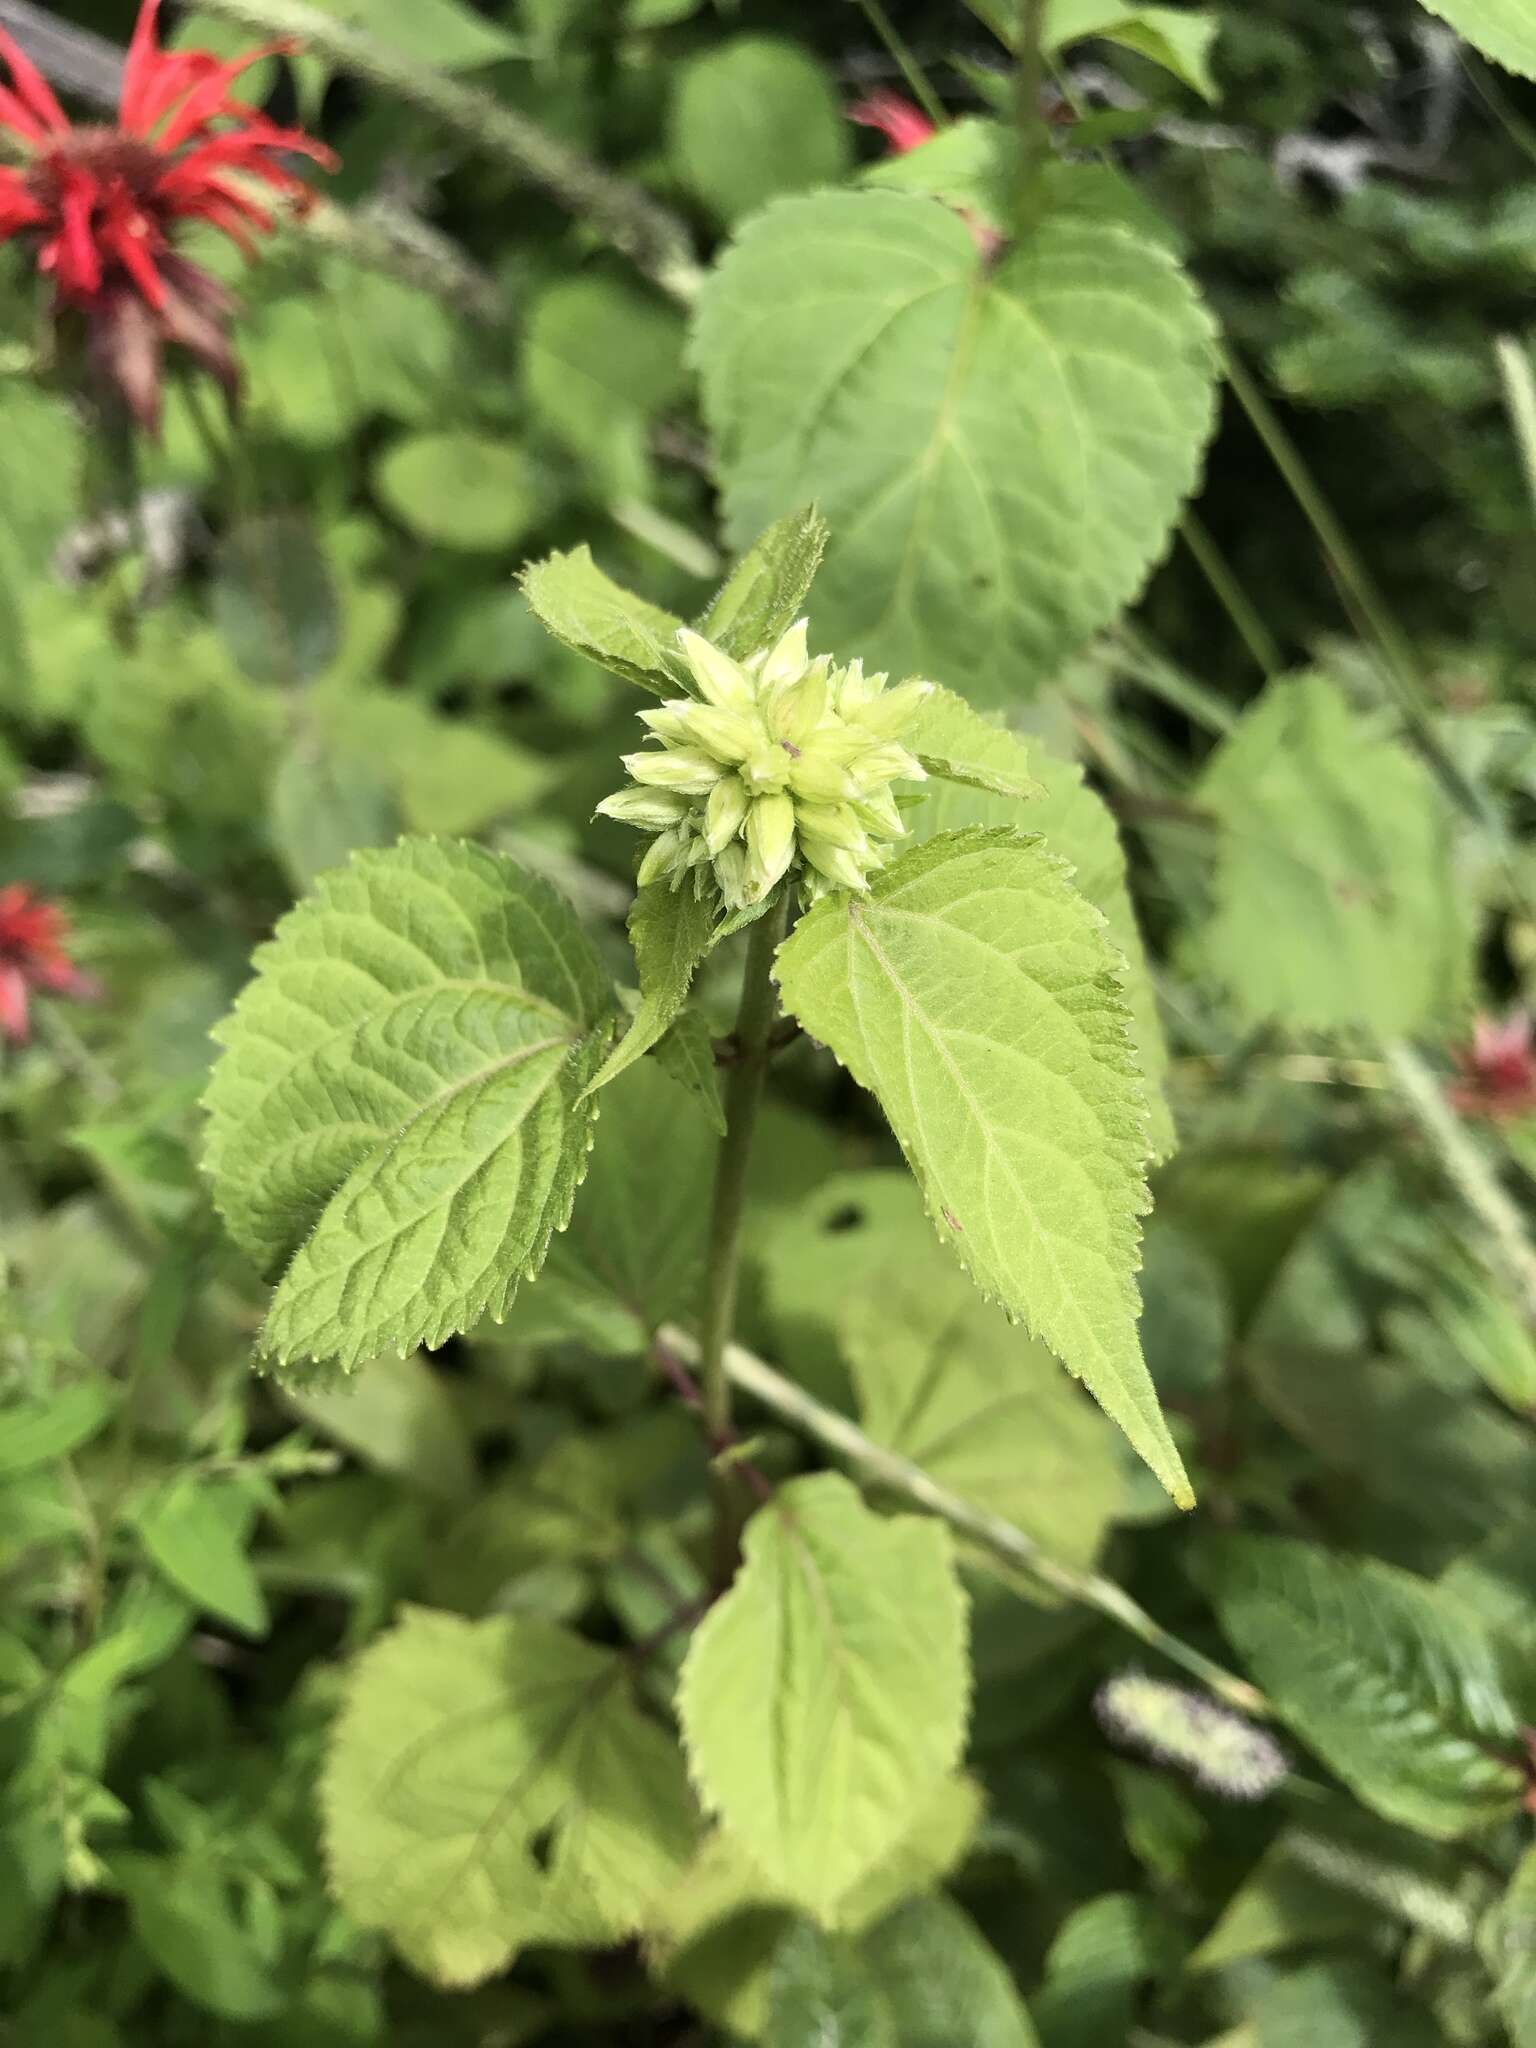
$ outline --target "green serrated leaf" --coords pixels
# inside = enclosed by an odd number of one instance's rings
[[[554,639],[620,677],[664,698],[689,692],[675,637],[683,621],[616,584],[597,567],[586,544],[566,553],[555,553],[522,569],[519,583],[531,609]]]
[[[1137,1331],[1138,1216],[1145,1210],[1145,1101],[1129,1040],[1121,959],[1105,936],[1103,920],[1038,843],[1004,829],[943,834],[907,853],[877,877],[868,896],[829,896],[808,914],[778,954],[776,970],[787,1009],[876,1094],[921,1185],[935,1226],[985,1292],[1026,1323],[1088,1386],[1178,1503],[1193,1499],[1141,1355]]]
[[[1378,723],[1355,712],[1336,684],[1316,674],[1271,685],[1219,749],[1196,794],[1221,822],[1215,881],[1216,908],[1198,943],[1244,1020],[1318,1032],[1365,1028],[1395,1036],[1454,1008],[1467,983],[1471,927],[1457,891],[1449,807],[1422,764]]]
[[[827,525],[813,506],[780,518],[747,549],[696,626],[699,633],[734,657],[742,660],[772,645],[802,614],[810,588],[822,561],[829,536]]]
[[[727,1133],[719,1070],[714,1051],[714,1039],[707,1019],[697,1010],[683,1010],[656,1046],[656,1060],[669,1075],[700,1101],[715,1133],[722,1138]]]
[[[682,1010],[697,966],[713,947],[713,906],[700,900],[691,887],[674,889],[664,880],[638,891],[627,921],[640,985],[640,1004],[626,1032],[586,1090],[588,1095],[606,1086],[658,1043]]]
[[[171,1585],[197,1605],[254,1637],[266,1634],[269,1622],[265,1598],[246,1551],[255,1510],[248,1494],[234,1482],[181,1473],[158,1488],[140,1505],[133,1520],[145,1551]]]
[[[160,1970],[195,2004],[226,2020],[247,2023],[274,2019],[286,2006],[285,1992],[258,1940],[231,1908],[222,1871],[206,1858],[190,1855],[168,1858],[132,1853],[113,1858],[112,1874],[127,1903],[133,1932]]]
[[[1211,427],[1214,366],[1209,321],[1171,256],[1124,226],[1065,208],[995,262],[978,250],[967,225],[942,203],[883,191],[781,199],[748,224],[704,288],[693,341],[723,479],[729,530],[738,540],[814,498],[834,534],[817,586],[816,623],[821,642],[893,673],[939,676],[973,701],[1003,705],[1029,692],[1134,596],[1167,540]]]
[[[1495,2000],[1514,2048],[1536,2048],[1536,1849],[1526,1849],[1501,1900],[1485,1920],[1478,1934],[1478,1947],[1495,1979]]]
[[[1032,798],[1044,794],[1042,786],[1029,772],[1029,751],[1024,739],[976,711],[953,692],[937,686],[927,695],[903,740],[931,775],[1012,800]]]
[[[899,2048],[890,2003],[853,1943],[804,1922],[790,1929],[775,1953],[769,1982],[767,2023],[762,2036],[763,2048]]]
[[[1001,799],[980,788],[933,782],[909,819],[913,837],[920,840],[967,826],[1013,825],[1041,835],[1049,852],[1068,863],[1074,884],[1106,918],[1112,939],[1124,957],[1132,1034],[1147,1091],[1153,1160],[1162,1161],[1174,1150],[1175,1132],[1162,1085],[1169,1061],[1148,959],[1128,887],[1126,856],[1112,812],[1085,780],[1080,764],[1062,759],[1031,742],[1028,761],[1034,786],[1028,811],[1020,813],[1015,798]]]
[[[761,1869],[776,1893],[824,1920],[835,1919],[839,1900],[901,1837],[914,1809],[955,1766],[964,1730],[968,1684],[965,1608],[947,1529],[909,1515],[884,1520],[870,1511],[847,1480],[830,1472],[792,1482],[753,1518],[745,1536],[743,1565],[730,1590],[696,1631],[681,1677],[679,1709],[692,1772],[704,1798]]]
[[[1536,0],[1425,0],[1426,5],[1465,39],[1502,66],[1527,78],[1536,78]]]
[[[545,1279],[619,1305],[633,1318],[632,1345],[639,1351],[662,1321],[693,1316],[702,1272],[716,1138],[700,1099],[686,1092],[654,1060],[630,1068],[604,1095],[600,1131],[591,1169],[577,1199],[570,1227],[552,1246],[545,1270],[530,1292],[535,1295]]]
[[[112,1414],[116,1404],[112,1389],[102,1380],[82,1381],[39,1399],[12,1403],[0,1408],[0,1478],[8,1478],[62,1458],[95,1436]]]
[[[1429,1583],[1379,1560],[1341,1557],[1295,1539],[1242,1536],[1221,1543],[1208,1577],[1222,1626],[1289,1725],[1367,1805],[1389,1819],[1444,1840],[1493,1823],[1515,1811],[1525,1782],[1517,1765],[1518,1717],[1506,1696],[1493,1643],[1466,1611]]]
[[[669,122],[670,152],[682,183],[718,217],[733,223],[778,194],[840,180],[852,155],[849,133],[830,73],[809,49],[781,37],[746,35],[730,38],[705,50],[681,68]]]
[[[1045,39],[1047,50],[1058,50],[1090,36],[1112,41],[1153,62],[1210,101],[1220,98],[1210,68],[1210,53],[1221,25],[1215,13],[1182,7],[1126,4],[1126,0],[1051,0],[1046,15]]]
[[[1094,1559],[1125,1494],[1118,1442],[1106,1420],[1063,1374],[1047,1349],[1013,1326],[931,1245],[925,1257],[887,1265],[845,1298],[840,1330],[858,1394],[862,1426],[874,1440],[902,1454],[963,1496],[1026,1529],[1052,1554],[1085,1566]]]
[[[341,1906],[358,1926],[384,1929],[413,1966],[442,1985],[470,1986],[498,1973],[529,1943],[608,1946],[640,1928],[651,1904],[675,1880],[691,1850],[695,1818],[674,1740],[632,1702],[625,1659],[540,1619],[501,1616],[478,1622],[412,1608],[356,1662],[327,1758],[321,1792],[330,1875]]]
[[[264,1345],[277,1358],[334,1358],[349,1367],[382,1351],[439,1342],[485,1313],[504,1314],[522,1274],[538,1270],[552,1232],[565,1224],[586,1160],[593,1111],[578,1100],[607,1047],[610,990],[600,962],[569,908],[547,884],[501,857],[451,842],[407,840],[387,852],[366,852],[322,880],[256,956],[257,976],[218,1033],[225,1048],[209,1087],[205,1160],[221,1212],[240,1243],[266,1267],[292,1255],[269,1316]]]
[[[864,1935],[859,1946],[873,1978],[884,1988],[895,2018],[897,2048],[1001,2048],[1037,2048],[1037,2035],[1006,1967],[959,1905],[940,1893],[911,1900]]]

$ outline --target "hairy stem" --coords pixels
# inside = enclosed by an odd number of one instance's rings
[[[698,1352],[703,1423],[711,1446],[717,1453],[733,1441],[731,1386],[725,1362],[734,1326],[739,1272],[741,1231],[752,1142],[769,1063],[777,1002],[771,975],[773,957],[784,932],[790,897],[786,886],[778,902],[750,927],[734,1041],[737,1055],[725,1088],[726,1131],[717,1160]],[[741,1477],[730,1465],[715,1465],[715,1575],[717,1586],[727,1584],[734,1568],[744,1505]]]
[[[736,1344],[726,1344],[721,1362],[728,1382],[758,1400],[781,1419],[849,1461],[865,1480],[879,1484],[933,1515],[1041,1587],[1099,1613],[1181,1667],[1229,1705],[1251,1716],[1268,1717],[1274,1710],[1255,1686],[1219,1666],[1162,1626],[1115,1583],[1097,1574],[1078,1570],[1051,1556],[1020,1528],[946,1488],[912,1461],[873,1442],[852,1421],[819,1401],[758,1357]],[[659,1332],[658,1343],[689,1361],[699,1356],[699,1347],[682,1332],[670,1326]]]
[[[543,189],[569,211],[581,217],[663,289],[683,301],[695,293],[703,276],[684,224],[636,185],[611,173],[522,114],[479,89],[443,75],[365,32],[298,0],[207,0],[207,12],[253,30],[298,39],[306,48],[414,106]]]
[[[1525,1318],[1536,1322],[1536,1256],[1519,1209],[1445,1097],[1438,1080],[1416,1051],[1404,1041],[1390,1041],[1383,1046],[1383,1057],[1402,1098],[1438,1156],[1445,1173],[1464,1202],[1482,1224],[1485,1264],[1511,1290]]]
[[[1051,151],[1050,135],[1040,103],[1045,80],[1044,43],[1045,0],[1022,0],[1016,49],[1015,100],[1020,147],[1018,199],[1018,227],[1024,233],[1037,224],[1043,209],[1042,179]]]

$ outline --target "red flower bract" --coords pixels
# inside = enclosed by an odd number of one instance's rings
[[[302,203],[307,187],[282,158],[299,154],[334,168],[332,153],[297,129],[284,128],[228,95],[248,67],[287,45],[268,44],[227,63],[200,51],[164,52],[156,41],[159,0],[144,0],[127,54],[116,126],[73,126],[42,76],[9,34],[0,28],[0,50],[12,82],[0,85],[0,125],[24,146],[26,163],[0,169],[0,241],[22,234],[36,236],[38,270],[54,282],[56,312],[84,315],[96,366],[147,429],[158,428],[162,354],[167,343],[185,349],[235,397],[240,373],[225,327],[236,303],[220,283],[174,250],[175,233],[183,222],[206,221],[251,253],[252,231],[271,232],[273,216],[234,181],[243,175]]]
[[[847,118],[856,124],[877,129],[884,134],[897,154],[904,154],[933,138],[937,131],[934,123],[920,108],[893,91],[878,90],[848,109]]]
[[[1475,1019],[1472,1045],[1459,1049],[1455,1055],[1461,1076],[1448,1090],[1453,1106],[1462,1114],[1506,1122],[1536,1113],[1536,1052],[1532,1045],[1532,1021],[1528,1015],[1518,1012],[1502,1023],[1481,1014]]]
[[[35,989],[82,999],[95,994],[95,985],[74,967],[67,953],[68,922],[57,906],[38,899],[27,885],[16,883],[0,889],[0,1036],[20,1045],[29,1036],[29,995]]]

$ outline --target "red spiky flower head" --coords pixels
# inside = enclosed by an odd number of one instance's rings
[[[1484,1015],[1475,1017],[1472,1042],[1454,1052],[1460,1076],[1448,1089],[1453,1106],[1463,1115],[1502,1123],[1536,1115],[1536,1053],[1531,1015],[1519,1010],[1503,1021]]]
[[[15,883],[0,889],[0,1035],[15,1044],[25,1044],[30,1032],[29,1004],[32,991],[42,991],[79,999],[95,995],[97,986],[74,966],[67,951],[69,926],[63,913],[54,905],[38,898],[27,884]]]
[[[332,154],[299,130],[284,128],[229,95],[233,84],[252,64],[288,46],[270,43],[227,63],[203,51],[163,52],[156,41],[160,0],[144,0],[125,61],[116,125],[72,126],[45,80],[8,33],[0,28],[0,55],[9,71],[10,85],[0,84],[0,125],[24,151],[25,163],[0,169],[0,242],[22,234],[34,240],[38,270],[53,282],[56,318],[84,317],[93,364],[147,430],[158,429],[162,357],[167,344],[181,349],[215,376],[233,401],[239,390],[239,368],[226,328],[237,302],[219,281],[175,250],[183,223],[205,221],[252,253],[252,231],[271,232],[274,218],[239,182],[243,176],[302,203],[307,188],[283,159],[299,154],[333,169]]]

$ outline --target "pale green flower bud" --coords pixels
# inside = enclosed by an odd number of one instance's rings
[[[637,876],[637,885],[642,888],[666,875],[680,872],[680,859],[685,853],[687,835],[678,826],[665,830],[656,836],[641,862]]]
[[[705,837],[710,856],[716,856],[737,836],[745,823],[750,801],[746,788],[738,776],[733,775],[720,778],[707,800],[705,823]]]
[[[926,772],[916,758],[905,749],[892,742],[868,751],[855,762],[852,770],[860,795],[889,785],[894,779],[926,780]]]
[[[632,786],[618,792],[596,805],[596,812],[619,822],[653,830],[667,830],[688,814],[690,798],[674,792]]]
[[[833,889],[863,891],[905,829],[891,782],[924,779],[918,759],[900,742],[929,685],[912,681],[887,692],[885,675],[866,676],[857,660],[839,670],[827,656],[808,658],[808,626],[802,619],[771,645],[739,663],[687,628],[678,638],[700,694],[640,714],[656,744],[624,757],[633,783],[598,806],[602,814],[656,833],[639,869],[642,887],[666,879],[675,889],[687,882],[731,912],[759,903],[790,876],[807,902]]]
[[[773,691],[800,678],[808,667],[808,619],[802,618],[789,628],[771,650],[761,657],[758,673],[762,690]]]
[[[800,846],[806,860],[822,875],[836,886],[862,892],[868,885],[864,866],[853,853],[824,839],[809,834],[801,836]]]
[[[623,757],[623,764],[636,782],[696,795],[707,796],[720,772],[720,764],[700,750],[680,747],[656,752],[639,752]]]
[[[815,803],[838,803],[857,793],[857,785],[847,767],[836,760],[824,758],[820,753],[805,749],[800,758],[789,763],[787,780],[794,796]]]
[[[719,763],[736,767],[749,758],[760,743],[760,725],[756,719],[733,709],[723,709],[710,705],[690,706],[683,719],[689,739]]]
[[[796,839],[796,806],[787,794],[779,793],[756,798],[751,804],[746,823],[747,864],[746,884],[749,900],[759,902],[787,871],[794,854]]]
[[[797,802],[795,807],[799,828],[803,835],[812,836],[854,853],[856,857],[866,855],[870,851],[868,836],[858,816],[856,806],[849,804],[823,805]]]
[[[705,701],[720,708],[750,711],[755,705],[757,693],[752,683],[737,663],[691,629],[683,628],[678,633],[679,644]]]
[[[880,740],[893,740],[909,728],[924,699],[931,694],[932,685],[923,679],[911,679],[891,689],[883,691],[856,713],[856,721],[860,728]]]
[[[825,723],[828,706],[827,670],[823,663],[817,663],[779,691],[768,707],[767,718],[770,729],[781,744],[803,751],[811,742],[815,731]]]

